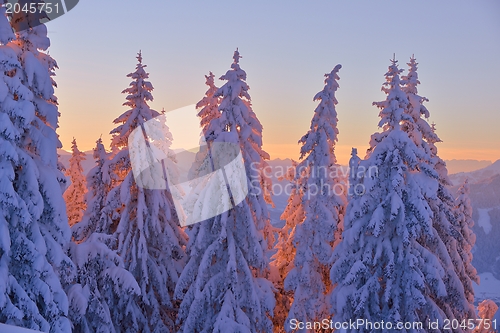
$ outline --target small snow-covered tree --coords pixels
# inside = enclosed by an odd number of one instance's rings
[[[56,131],[59,114],[51,76],[56,65],[54,60],[44,52],[50,44],[44,24],[18,33],[14,41],[6,43],[14,37],[7,27],[4,6],[0,11],[0,64],[0,129],[0,183],[0,322],[47,332],[60,333],[71,332],[71,326],[68,317],[68,299],[62,285],[70,282],[73,277],[74,267],[64,251],[71,238],[62,193],[63,175],[57,168],[57,148],[61,147]]]
[[[426,120],[430,115],[428,109],[422,104],[429,100],[419,95],[417,87],[420,83],[418,76],[416,59],[412,56],[408,64],[409,68],[407,75],[402,77],[403,89],[409,101],[405,112],[413,118],[413,122],[408,122],[403,125],[403,129],[419,148],[423,150],[425,158],[421,167],[422,171],[430,173],[429,169],[436,170],[438,178],[438,187],[436,196],[425,196],[433,212],[433,225],[446,247],[447,253],[436,251],[444,265],[451,261],[454,270],[447,270],[446,286],[448,298],[442,305],[448,318],[462,321],[471,318],[475,318],[474,303],[474,292],[472,286],[472,281],[478,282],[477,274],[471,263],[472,256],[466,253],[463,247],[468,243],[474,243],[473,234],[470,230],[463,229],[456,217],[454,198],[449,188],[452,184],[448,177],[448,173],[445,162],[439,157],[436,144],[441,141],[435,132],[435,127],[430,125]]]
[[[408,107],[408,98],[401,88],[400,75],[401,71],[397,66],[397,61],[392,60],[383,89],[387,95],[386,100],[374,103],[380,110],[382,132],[373,134],[366,160],[360,163],[368,170],[359,184],[363,184],[366,193],[352,197],[347,207],[344,223],[345,228],[342,240],[334,252],[334,264],[331,271],[332,282],[336,285],[332,293],[332,309],[336,320],[347,321],[362,318],[372,322],[420,322],[425,323],[429,320],[443,320],[446,316],[448,274],[450,260],[443,262],[440,257],[444,244],[433,224],[433,213],[425,197],[436,197],[438,185],[436,172],[426,167],[423,161],[429,158],[403,129],[415,121],[405,111]],[[371,332],[369,327],[358,327],[358,332]],[[350,176],[358,179],[359,174]]]
[[[268,250],[273,241],[271,231],[269,214],[266,205],[270,200],[268,191],[270,183],[260,172],[269,156],[262,148],[262,127],[251,107],[245,71],[240,68],[239,61],[240,57],[239,52],[235,51],[231,68],[220,78],[227,82],[213,95],[221,98],[219,109],[221,116],[212,118],[208,125],[214,135],[206,140],[216,143],[231,143],[240,146],[246,171],[246,181],[250,190],[246,198],[234,208],[208,220],[199,223],[193,230],[188,248],[189,259],[176,287],[175,297],[182,301],[179,311],[178,322],[181,326],[181,332],[272,332],[272,323],[270,319],[274,306],[274,300],[271,282],[266,278],[269,270]],[[214,190],[211,186],[227,187],[224,182],[211,182],[199,196],[199,201],[209,197]],[[241,188],[242,184],[232,183],[230,188]],[[220,202],[223,206],[228,203]]]
[[[277,245],[278,251],[274,257],[284,282],[284,290],[293,292],[292,303],[289,310],[287,320],[278,324],[284,325],[286,331],[291,331],[289,321],[293,318],[302,321],[319,321],[330,316],[327,294],[331,288],[329,275],[331,266],[330,262],[334,245],[340,240],[346,199],[343,188],[337,176],[337,164],[334,150],[338,135],[335,91],[338,87],[338,71],[342,66],[338,65],[326,76],[324,89],[315,95],[313,100],[319,102],[312,119],[310,129],[299,141],[302,145],[300,153],[301,162],[295,166],[296,172],[292,179],[294,186],[286,208],[281,217],[286,223],[280,234],[279,241]]]
[[[210,71],[208,76],[205,75],[206,80],[206,84],[208,87],[204,97],[196,105],[196,109],[201,109],[198,113],[198,117],[200,117],[200,125],[202,128],[204,134],[208,136],[209,125],[212,120],[220,116],[220,113],[218,109],[219,105],[219,98],[214,95],[218,89],[215,85],[214,80],[214,74]]]
[[[125,267],[137,281],[141,292],[138,298],[116,298],[110,308],[114,319],[120,325],[117,329],[122,332],[159,332],[174,330],[175,313],[171,300],[171,295],[183,266],[185,235],[179,226],[171,196],[167,190],[155,190],[143,188],[137,185],[131,167],[128,143],[129,136],[133,130],[141,126],[146,122],[160,115],[157,111],[151,109],[147,103],[153,100],[152,94],[153,86],[148,80],[149,75],[145,70],[146,65],[142,64],[142,56],[140,52],[137,57],[138,63],[134,72],[127,75],[133,79],[129,87],[122,92],[127,94],[125,105],[130,109],[113,121],[118,126],[111,131],[112,137],[112,149],[115,153],[109,163],[110,173],[114,174],[111,180],[112,188],[107,196],[106,205],[116,210],[110,214],[114,224],[110,227],[117,241],[116,250],[125,263]],[[172,138],[165,124],[163,135],[167,141]],[[124,312],[117,309],[128,308]]]
[[[201,188],[205,187],[205,184],[200,184],[201,180],[197,177],[201,172],[202,174],[207,170],[212,171],[213,160],[211,154],[211,145],[214,139],[218,134],[214,119],[220,117],[220,113],[218,109],[220,101],[219,97],[214,96],[218,89],[214,83],[214,76],[211,71],[207,77],[205,74],[206,82],[205,82],[208,87],[204,97],[196,104],[196,108],[200,110],[197,115],[200,119],[200,125],[202,129],[200,140],[200,150],[196,153],[195,160],[190,170],[190,186],[193,188],[191,196],[194,198]]]
[[[85,199],[85,195],[87,192],[87,186],[85,178],[83,174],[83,169],[81,165],[81,162],[86,159],[84,153],[80,152],[77,146],[76,139],[73,139],[72,144],[72,155],[69,161],[70,164],[66,174],[70,179],[71,183],[64,193],[63,197],[66,203],[66,208],[69,225],[72,226],[81,220],[86,206]]]
[[[76,242],[70,248],[70,255],[77,268],[77,277],[75,283],[68,291],[72,321],[74,326],[73,332],[89,333],[94,332],[112,333],[121,331],[121,324],[112,313],[127,312],[127,307],[116,308],[115,299],[129,299],[139,294],[139,287],[134,277],[125,269],[123,260],[115,251],[110,249],[116,241],[109,234],[109,226],[110,220],[105,200],[109,189],[109,178],[106,174],[108,157],[100,138],[96,143],[93,156],[96,162],[96,166],[90,170],[87,176],[88,191],[85,198],[88,205],[82,219],[72,227],[73,235]]]
[[[496,330],[492,321],[498,309],[496,303],[491,300],[487,299],[482,301],[478,306],[478,310],[479,316],[482,320],[478,326],[474,329],[473,333],[495,333],[499,332]]]
[[[107,234],[111,233],[110,227],[111,221],[106,204],[106,197],[110,190],[110,180],[108,167],[109,155],[106,151],[100,137],[96,142],[96,146],[93,151],[93,158],[95,159],[96,165],[87,173],[86,182],[88,187],[88,191],[85,197],[85,201],[87,205],[81,221],[72,227],[73,236],[76,241],[80,242],[86,239],[95,232]]]

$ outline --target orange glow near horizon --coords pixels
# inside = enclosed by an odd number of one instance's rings
[[[473,160],[494,162],[500,159],[500,150],[488,149],[459,149],[448,147],[443,143],[438,144],[438,155],[444,160]],[[300,148],[299,144],[264,144],[264,150],[269,153],[272,159],[284,159],[288,158],[298,160]],[[348,146],[344,145],[336,145],[335,152],[337,159],[337,163],[341,165],[348,165],[352,147],[357,148],[359,156],[363,158],[369,146],[367,145]]]
[[[438,155],[444,160],[473,160],[494,162],[500,158],[500,150],[490,149],[460,149],[449,146],[441,142],[438,146]],[[270,155],[271,159],[291,159],[299,161],[300,144],[282,144],[264,143],[263,149]],[[337,163],[341,165],[347,165],[350,158],[351,150],[354,147],[358,149],[359,156],[363,158],[369,145],[356,145],[350,146],[337,144],[335,148],[335,154],[337,158]],[[95,141],[93,138],[81,137],[76,140],[80,151],[89,151],[93,149],[95,145]],[[63,142],[63,150],[70,153],[71,141]],[[106,147],[110,141],[103,136],[103,141]]]

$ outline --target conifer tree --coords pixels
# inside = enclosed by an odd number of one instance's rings
[[[219,108],[220,116],[211,119],[209,125],[212,135],[207,141],[239,145],[242,153],[249,193],[243,201],[232,209],[200,223],[194,230],[188,247],[189,259],[176,287],[175,298],[182,300],[179,311],[178,322],[181,326],[181,332],[272,332],[271,316],[274,308],[274,300],[271,282],[266,278],[269,270],[268,251],[272,235],[266,239],[266,233],[271,231],[269,214],[266,206],[269,201],[268,180],[261,175],[260,168],[265,165],[269,155],[262,150],[262,127],[251,107],[245,71],[240,68],[239,62],[240,56],[238,50],[234,53],[232,66],[221,79],[227,81],[213,96],[221,98]],[[208,187],[199,196],[200,203],[209,197],[213,189]],[[241,188],[242,184],[232,183],[230,188]],[[211,186],[227,186],[222,182]]]
[[[54,89],[55,82],[51,79],[56,62],[44,52],[50,45],[45,25],[40,25],[18,33],[15,40],[9,43],[14,37],[7,27],[4,6],[0,10],[0,55],[1,59],[0,82],[0,174],[0,289],[0,322],[47,332],[62,333],[72,331],[68,316],[68,299],[62,285],[68,283],[73,279],[74,267],[64,252],[71,238],[62,193],[64,176],[57,168],[57,148],[61,147],[56,131],[59,114]]]
[[[319,321],[330,316],[327,295],[331,287],[329,275],[331,266],[330,262],[334,245],[339,242],[342,229],[345,201],[344,191],[336,175],[337,164],[334,150],[338,135],[335,91],[338,87],[338,71],[342,66],[338,65],[326,76],[324,89],[315,95],[313,101],[320,101],[312,119],[310,129],[299,141],[302,145],[300,155],[301,162],[296,165],[296,172],[293,178],[294,186],[282,217],[287,222],[280,233],[280,238],[277,245],[278,251],[274,257],[284,280],[285,291],[293,291],[293,300],[284,326],[287,331],[291,330],[289,322],[292,318],[302,321]]]
[[[214,80],[214,74],[210,71],[208,76],[205,75],[206,80],[206,84],[208,87],[204,97],[196,105],[196,109],[201,109],[198,114],[198,117],[200,117],[200,126],[202,127],[203,133],[207,136],[208,134],[209,126],[212,120],[219,117],[220,113],[218,109],[219,105],[219,98],[214,95],[218,89],[215,85]]]
[[[472,216],[472,207],[469,196],[471,190],[467,179],[459,189],[455,204],[456,222],[460,236],[457,243],[457,251],[463,264],[462,269],[459,273],[464,289],[465,295],[470,304],[474,304],[474,291],[472,281],[473,281],[479,284],[479,278],[475,269],[472,264],[472,249],[475,243],[476,237],[472,230],[474,223]]]
[[[392,60],[383,89],[387,95],[386,100],[374,103],[380,110],[382,132],[372,136],[367,158],[363,163],[370,171],[363,176],[362,183],[366,191],[363,195],[353,196],[346,210],[344,238],[334,251],[335,262],[331,271],[332,282],[337,285],[332,294],[332,309],[338,321],[354,320],[362,318],[372,322],[427,322],[431,320],[443,322],[447,315],[448,285],[457,283],[458,279],[447,274],[451,261],[446,256],[445,245],[433,224],[433,212],[425,197],[436,198],[438,186],[437,173],[422,162],[429,159],[424,150],[420,149],[404,129],[415,125],[413,117],[404,112],[408,109],[408,98],[401,88],[400,76],[401,70],[397,66],[397,61]],[[358,327],[358,332],[371,332],[370,327]],[[359,173],[350,178],[358,178]]]
[[[96,142],[96,146],[93,151],[93,158],[95,159],[96,165],[87,173],[86,182],[88,187],[88,191],[85,197],[85,201],[87,205],[81,221],[72,227],[73,236],[76,241],[80,242],[90,237],[90,235],[96,232],[99,233],[110,234],[110,220],[107,215],[106,197],[110,189],[110,182],[108,170],[108,154],[105,149],[100,137]]]
[[[89,333],[94,332],[112,333],[121,331],[121,323],[117,321],[116,313],[127,312],[127,307],[117,308],[116,299],[132,299],[135,295],[139,295],[139,287],[134,277],[125,269],[122,258],[111,248],[115,241],[109,233],[110,219],[108,215],[109,210],[106,206],[106,197],[109,190],[109,178],[107,174],[108,155],[104,148],[101,138],[96,143],[93,156],[96,161],[96,166],[90,170],[87,176],[87,182],[89,189],[86,195],[87,208],[81,221],[75,224],[72,228],[74,238],[76,242],[71,245],[70,254],[77,268],[77,277],[74,285],[69,289],[70,309],[71,319],[74,327],[73,332]]]
[[[195,161],[191,167],[190,172],[190,186],[192,187],[191,196],[194,198],[191,200],[196,200],[195,197],[206,184],[202,183],[198,175],[203,174],[207,171],[213,172],[212,168],[213,160],[211,155],[211,145],[217,133],[214,119],[220,117],[220,113],[218,109],[219,105],[219,98],[214,96],[218,89],[214,83],[214,75],[211,71],[207,77],[205,74],[206,84],[208,87],[204,97],[196,104],[196,108],[200,110],[197,115],[200,119],[200,125],[202,129],[200,140],[200,149],[196,154]]]
[[[75,139],[72,140],[72,155],[69,161],[70,165],[66,174],[70,178],[71,184],[65,191],[63,196],[66,203],[66,208],[69,225],[72,226],[77,222],[81,221],[86,205],[84,196],[87,192],[87,186],[82,167],[81,162],[86,159],[84,153],[80,152]]]
[[[95,332],[110,333],[123,332],[123,325],[118,314],[130,312],[127,300],[134,299],[140,294],[139,286],[133,275],[125,269],[123,260],[109,245],[113,243],[112,236],[95,232],[81,242],[70,244],[70,255],[77,268],[77,276],[74,284],[69,288],[68,295],[70,302],[70,314],[74,333],[91,333]]]
[[[445,266],[451,261],[454,270],[447,270],[446,286],[448,295],[448,299],[442,305],[448,318],[452,318],[462,321],[471,318],[475,318],[474,303],[474,292],[472,288],[472,281],[478,281],[478,277],[471,263],[471,258],[463,252],[462,246],[466,243],[475,242],[469,237],[473,236],[472,231],[463,229],[457,219],[455,212],[455,203],[454,198],[449,188],[452,184],[448,177],[448,173],[445,162],[439,157],[436,144],[441,141],[435,132],[434,123],[432,127],[424,118],[429,118],[430,114],[427,108],[422,104],[429,100],[419,95],[417,87],[419,84],[416,59],[412,56],[409,63],[408,75],[402,77],[403,89],[409,101],[408,106],[405,112],[413,118],[413,122],[408,122],[403,126],[403,130],[408,133],[418,147],[425,152],[426,159],[422,161],[422,171],[429,173],[428,169],[436,170],[438,178],[438,187],[436,196],[425,196],[433,212],[433,225],[446,247],[447,253],[438,253],[441,260]],[[461,285],[457,284],[457,276]]]
[[[111,229],[117,240],[116,250],[125,263],[125,267],[132,275],[140,287],[140,295],[136,298],[115,299],[115,304],[110,307],[114,320],[120,324],[119,332],[160,332],[174,329],[175,312],[171,300],[171,295],[183,266],[185,235],[179,226],[172,200],[167,190],[146,189],[137,185],[131,167],[128,143],[129,136],[133,130],[161,114],[149,107],[148,102],[153,100],[152,91],[153,85],[147,80],[149,76],[142,61],[142,56],[140,52],[137,57],[138,63],[134,72],[127,75],[133,80],[128,88],[123,91],[127,95],[125,105],[130,109],[113,121],[118,126],[111,131],[113,156],[109,163],[112,187],[105,203],[114,210],[111,215],[113,222]],[[171,139],[171,133],[162,133],[167,141]],[[115,309],[127,308],[127,312],[119,312]],[[168,129],[165,125],[164,132]]]

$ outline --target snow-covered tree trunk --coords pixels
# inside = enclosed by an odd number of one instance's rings
[[[331,271],[332,282],[337,285],[332,294],[332,305],[335,319],[339,321],[365,319],[371,322],[421,322],[425,324],[430,320],[442,320],[448,317],[449,301],[448,286],[460,284],[459,279],[448,274],[451,263],[443,241],[433,224],[433,212],[426,198],[436,198],[438,189],[438,174],[424,163],[431,157],[419,147],[404,129],[415,125],[413,117],[407,114],[408,104],[406,93],[402,91],[397,61],[393,60],[386,75],[386,82],[382,90],[387,94],[386,101],[374,103],[380,110],[382,132],[373,135],[366,160],[360,163],[368,170],[360,182],[366,191],[363,195],[352,197],[346,211],[343,238],[334,253],[335,262]],[[370,332],[369,327],[358,327],[358,332]],[[429,332],[426,326],[414,332]]]
[[[186,238],[184,233],[179,226],[173,203],[167,190],[146,189],[137,185],[131,167],[128,143],[129,136],[133,130],[141,126],[146,122],[160,115],[157,111],[151,109],[147,103],[153,100],[152,93],[153,85],[147,80],[149,76],[142,62],[142,56],[139,52],[136,71],[127,76],[133,79],[128,88],[123,91],[127,96],[124,105],[131,108],[113,121],[119,126],[111,131],[113,156],[108,166],[112,175],[110,180],[112,188],[107,197],[105,205],[115,210],[110,215],[113,221],[111,229],[116,240],[116,249],[123,261],[127,270],[132,274],[140,288],[140,296],[133,298],[114,298],[114,305],[110,304],[111,316],[120,326],[116,329],[121,332],[161,332],[174,330],[175,312],[171,300],[171,295],[184,264],[184,249]],[[168,131],[168,127],[164,125],[163,139],[171,141],[171,135]],[[118,311],[125,307],[127,311]]]
[[[0,161],[1,167],[0,188],[0,322],[47,332],[60,333],[71,332],[71,327],[68,317],[68,299],[63,287],[73,279],[74,266],[64,252],[70,241],[70,234],[62,192],[64,177],[57,167],[57,148],[61,147],[56,131],[58,119],[57,99],[54,95],[54,82],[51,77],[56,64],[52,58],[44,52],[50,45],[45,25],[40,25],[17,34],[17,40],[7,43],[13,36],[9,29],[3,6],[0,13],[1,68],[0,93]]]
[[[69,161],[70,164],[65,175],[69,176],[71,183],[64,193],[63,197],[66,203],[66,208],[69,225],[72,226],[81,220],[86,206],[85,199],[85,195],[87,192],[87,186],[85,176],[84,178],[81,162],[86,159],[84,153],[80,152],[75,139],[72,140],[72,155]]]
[[[178,323],[182,326],[180,332],[272,332],[272,323],[270,319],[275,304],[271,283],[267,278],[269,270],[268,250],[273,242],[270,220],[266,204],[270,202],[269,191],[270,183],[260,172],[269,157],[262,149],[262,127],[251,107],[246,81],[246,74],[239,66],[239,52],[235,51],[231,68],[221,79],[227,81],[213,96],[221,98],[219,109],[221,115],[210,119],[207,141],[218,143],[230,143],[240,146],[246,171],[246,181],[250,190],[246,199],[232,209],[194,226],[188,247],[189,259],[176,287],[175,297],[182,301],[179,311]],[[199,195],[200,203],[215,190],[207,186]],[[212,186],[227,187],[224,182],[211,182]],[[241,184],[232,183],[230,188],[241,188]]]
[[[281,217],[286,223],[280,234],[279,241],[277,245],[278,251],[274,257],[284,283],[284,291],[292,291],[292,302],[285,321],[277,324],[285,327],[285,331],[291,331],[290,320],[295,319],[301,321],[320,321],[324,318],[328,318],[330,313],[327,295],[331,289],[329,274],[331,266],[330,262],[334,245],[339,242],[343,226],[343,217],[346,203],[345,190],[339,181],[336,159],[334,151],[338,133],[335,91],[338,87],[338,71],[342,66],[338,65],[326,76],[324,89],[314,96],[314,101],[320,101],[312,119],[310,129],[299,141],[302,145],[300,158],[304,160],[295,166],[296,172],[292,179],[294,186],[286,208]],[[282,287],[278,282],[278,290]]]

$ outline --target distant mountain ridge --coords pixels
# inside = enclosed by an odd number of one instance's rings
[[[484,168],[475,171],[469,172],[462,172],[450,175],[450,179],[454,185],[459,185],[463,183],[467,178],[469,181],[469,183],[479,183],[489,179],[496,175],[500,175],[500,160],[497,160],[492,164]]]

